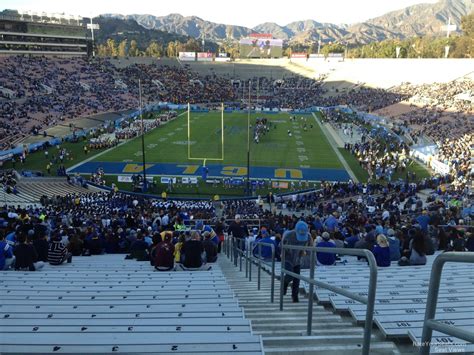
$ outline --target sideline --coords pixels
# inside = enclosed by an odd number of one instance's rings
[[[127,143],[131,142],[136,139],[141,137],[141,135],[137,135],[139,136],[134,137],[131,139],[125,140],[113,147],[109,148],[86,159],[79,162],[73,166],[72,166],[67,169],[66,168],[66,173],[69,173],[83,164],[87,163],[113,150]],[[172,121],[168,121],[161,125],[160,125],[145,133],[146,134],[150,133],[156,129],[157,129],[163,126]],[[186,111],[185,111],[181,113],[175,118],[177,119],[184,114],[188,112]]]
[[[358,183],[359,183],[359,181],[354,173],[342,155],[339,151],[336,145],[335,140],[333,136],[321,123],[319,119],[315,114],[314,111],[312,114],[316,122],[320,128],[327,138],[328,141],[333,150],[350,176],[353,182]]]

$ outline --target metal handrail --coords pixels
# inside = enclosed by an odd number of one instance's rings
[[[262,260],[262,256],[261,254],[262,250],[262,246],[266,246],[271,248],[271,295],[270,297],[271,303],[274,303],[274,298],[275,276],[275,264],[276,248],[274,244],[259,241],[251,242],[251,251],[249,251],[250,257],[250,269],[249,273],[251,273],[251,262],[256,261],[258,266],[257,281],[257,289],[260,290],[261,286],[261,278]],[[256,246],[258,250],[258,258],[253,255],[253,251]]]
[[[235,266],[239,265],[239,271],[242,271],[242,259],[245,259],[245,277],[252,281],[252,262],[255,261],[258,267],[257,280],[257,289],[260,290],[261,286],[261,270],[263,269],[262,264],[261,250],[262,246],[269,246],[272,252],[271,263],[271,290],[270,299],[271,303],[274,303],[274,294],[276,273],[275,272],[276,248],[274,244],[257,241],[252,242],[249,248],[243,250],[242,245],[246,244],[246,239],[237,239],[228,235],[225,239],[226,243],[224,247],[226,254],[231,260]],[[253,256],[253,251],[255,247],[258,247],[258,257]],[[236,253],[239,257],[239,263],[237,261]],[[240,244],[240,248],[236,246]],[[233,246],[235,250],[232,250]]]
[[[282,244],[281,251],[281,264],[280,289],[280,311],[283,311],[284,277],[288,275],[303,281],[309,283],[308,317],[307,322],[307,334],[311,336],[312,328],[313,300],[314,298],[314,285],[324,288],[367,305],[362,354],[368,355],[370,350],[371,335],[373,324],[373,318],[377,280],[377,266],[375,258],[372,252],[368,250],[362,249],[331,248],[323,247],[316,247],[289,245]],[[365,257],[369,263],[370,272],[368,296],[366,297],[357,294],[346,290],[314,279],[315,253],[320,252],[344,255],[348,255]],[[310,276],[309,278],[285,269],[285,250],[297,250],[310,253]]]
[[[420,355],[425,355],[429,354],[433,329],[434,330],[465,340],[474,344],[474,332],[461,329],[455,326],[442,323],[434,319],[436,312],[441,276],[443,268],[446,262],[469,263],[474,263],[474,253],[468,252],[446,252],[437,256],[433,263],[430,278],[430,282],[428,292],[422,336],[420,347]]]

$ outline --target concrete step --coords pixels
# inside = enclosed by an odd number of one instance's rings
[[[267,330],[271,331],[276,330],[289,330],[288,325],[291,325],[291,330],[295,330],[302,331],[306,332],[307,324],[307,319],[300,319],[299,322],[295,320],[293,321],[285,319],[279,319],[281,323],[275,324],[274,319],[272,323],[263,321],[261,322],[257,320],[250,319],[252,323],[252,329],[257,330]],[[342,322],[338,322],[335,318],[334,320],[328,320],[327,322],[318,324],[313,322],[312,329],[315,330],[315,335],[317,335],[319,330],[331,330],[332,334],[339,334],[339,330],[344,329],[362,329],[354,327],[350,324]]]
[[[284,347],[268,347],[264,345],[266,355],[291,355],[295,354],[302,355],[357,355],[361,353],[362,347],[360,344],[349,344],[319,345],[315,344],[312,346]],[[389,342],[379,342],[371,344],[370,355],[399,355],[400,353],[393,343]]]
[[[263,318],[263,317],[258,318],[246,317],[252,320],[252,324],[255,328],[259,325],[264,325],[270,327],[268,328],[274,327],[278,328],[279,326],[291,324],[303,324],[306,328],[307,321],[307,317],[301,317],[290,316],[286,317],[267,317]],[[329,317],[324,317],[324,321],[322,322],[322,318],[313,318],[314,326],[319,323],[320,324],[331,324],[331,322],[336,322],[340,319],[336,316],[327,316]],[[352,324],[340,321],[342,326],[352,326]]]
[[[301,294],[299,303],[292,303],[291,295],[284,296],[284,311],[279,311],[279,300],[280,284],[278,280],[275,284],[274,292],[274,303],[270,303],[271,278],[262,271],[261,290],[257,289],[256,269],[253,270],[251,283],[245,278],[245,274],[239,271],[223,257],[221,267],[232,290],[240,305],[244,310],[245,318],[250,320],[254,334],[262,336],[265,354],[324,354],[333,355],[360,354],[362,349],[364,328],[355,325],[350,318],[341,316],[314,302],[312,332],[311,336],[306,336],[308,304],[308,299]],[[383,341],[378,331],[374,329],[372,336],[372,344],[370,354],[399,354],[398,348],[391,342]]]
[[[307,310],[297,310],[293,309],[281,311],[277,310],[264,309],[262,306],[262,309],[249,309],[244,307],[244,313],[249,317],[270,317],[268,316],[275,317],[282,317],[282,318],[290,316],[295,317],[306,317],[307,313]],[[323,310],[313,310],[314,318],[324,319],[328,319],[329,317],[333,317],[336,319],[340,319],[340,316],[338,315],[329,314]]]
[[[337,329],[337,333],[340,334],[359,335],[361,338],[363,335],[363,329],[361,328],[349,327],[351,328],[341,328],[341,324],[337,323],[330,326],[318,325],[313,325],[312,329],[313,329],[312,335],[334,334],[334,329],[338,328]],[[266,328],[261,330],[259,329],[254,329],[254,334],[261,335],[264,339],[264,337],[285,336],[306,336],[306,324],[304,327],[296,329],[292,326],[291,330],[286,327],[282,330]]]
[[[267,346],[299,346],[317,344],[319,345],[324,344],[353,344],[353,343],[362,345],[363,339],[361,335],[343,335],[328,334],[324,335],[298,336],[293,336],[263,337],[263,343]],[[372,339],[376,340],[376,337],[372,335]]]

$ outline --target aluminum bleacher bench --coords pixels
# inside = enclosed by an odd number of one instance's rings
[[[46,265],[44,269],[35,273],[9,271],[0,273],[0,354],[17,353],[68,353],[72,354],[99,353],[153,353],[174,354],[179,353],[262,354],[261,337],[253,334],[250,321],[245,319],[243,311],[217,265],[212,271],[184,272],[155,272],[149,264],[123,259],[123,255],[73,258],[73,263],[54,267]]]
[[[434,354],[437,353],[451,353],[474,354],[474,344],[461,339],[446,335],[437,331],[433,331],[431,342],[430,353]],[[420,344],[422,336],[422,328],[413,328],[408,331],[409,337],[413,342],[415,344]],[[459,325],[458,324],[459,328],[463,328],[470,331],[474,331],[474,325]]]
[[[417,328],[423,329],[424,318],[420,316],[416,318],[414,317],[409,318],[406,316],[397,318],[399,319],[394,321],[393,316],[378,316],[375,322],[384,335],[384,336],[388,338],[406,336],[408,335],[408,331]],[[470,328],[474,330],[474,319],[467,314],[452,314],[444,317],[448,319],[439,318],[441,322],[451,325],[472,327]]]
[[[88,333],[84,332],[72,333],[62,333],[59,337],[57,334],[39,333],[32,330],[28,335],[28,344],[25,344],[25,333],[10,333],[1,345],[2,353],[92,353],[162,353],[166,354],[187,353],[226,353],[261,354],[262,347],[260,337],[252,335],[236,333],[228,333],[217,336],[213,333],[193,334],[179,334],[139,333],[130,332],[113,334],[109,333]]]

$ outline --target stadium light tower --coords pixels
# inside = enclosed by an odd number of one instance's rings
[[[100,29],[99,24],[94,24],[93,21],[93,17],[91,14],[90,20],[90,24],[87,24],[87,28],[91,30],[92,46],[92,54],[94,58],[95,56],[94,37],[94,30],[96,30]]]
[[[141,131],[142,151],[143,173],[143,192],[147,192],[147,187],[146,168],[145,145],[145,132],[143,116],[142,107],[142,94],[141,85],[141,81],[139,78],[139,109],[141,121]]]

